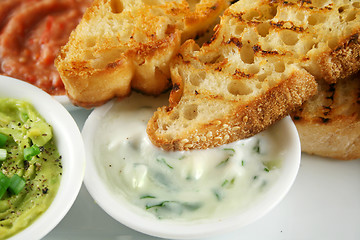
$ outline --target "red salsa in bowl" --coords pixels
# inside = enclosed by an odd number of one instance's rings
[[[42,89],[52,95],[65,95],[65,91],[64,86],[54,65],[54,60],[61,46],[66,43],[71,32],[77,25],[87,7],[91,4],[92,0],[0,0],[0,74],[16,78],[32,84]]]

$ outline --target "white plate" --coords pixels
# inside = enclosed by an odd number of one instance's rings
[[[270,240],[288,239],[295,240],[337,240],[341,239],[352,240],[360,240],[360,160],[346,161],[340,161],[303,154],[298,175],[289,193],[281,203],[262,219],[239,230],[215,237],[206,238],[206,240],[234,240],[238,239],[255,240],[265,239]],[[119,223],[102,210],[94,201],[83,185],[75,204],[63,220],[44,240],[59,240],[68,239],[91,240],[99,239],[118,240],[154,240],[158,238],[148,236],[135,231]],[[91,110],[80,109],[71,113],[81,129]]]

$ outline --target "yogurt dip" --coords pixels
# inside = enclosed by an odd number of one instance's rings
[[[242,211],[254,204],[270,189],[279,176],[283,158],[282,154],[284,150],[279,143],[281,136],[275,134],[271,128],[253,137],[211,149],[176,152],[167,152],[152,145],[146,134],[146,125],[156,108],[165,104],[168,98],[166,96],[158,98],[147,97],[139,94],[134,94],[129,98],[109,105],[109,109],[102,118],[94,137],[94,160],[100,175],[107,183],[109,190],[120,198],[124,198],[146,214],[161,219],[169,219],[179,221],[193,221],[212,218],[222,218]]]

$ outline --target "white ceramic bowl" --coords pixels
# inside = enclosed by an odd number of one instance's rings
[[[170,239],[190,239],[207,237],[238,229],[253,222],[263,216],[267,213],[282,200],[289,190],[295,179],[299,168],[301,156],[300,143],[297,131],[290,117],[285,118],[270,128],[275,128],[276,135],[280,142],[283,159],[282,165],[278,179],[263,197],[255,204],[238,214],[220,219],[205,220],[200,222],[182,222],[176,221],[160,220],[154,217],[148,217],[135,209],[130,202],[120,197],[115,193],[109,190],[107,184],[109,184],[104,175],[104,169],[99,169],[94,154],[93,150],[97,140],[96,135],[96,130],[104,117],[113,105],[112,101],[103,106],[96,108],[90,115],[86,121],[82,132],[87,156],[87,166],[84,181],[85,185],[97,204],[106,212],[115,219],[121,223],[135,230],[150,235]]]
[[[10,238],[11,240],[24,239],[40,239],[52,230],[63,218],[67,213],[73,204],[80,190],[82,183],[85,170],[85,156],[84,147],[81,134],[75,122],[67,110],[56,100],[51,96],[38,88],[26,82],[3,76],[0,76],[0,97],[7,97],[21,99],[31,103],[36,109],[52,127],[57,147],[62,159],[63,172],[61,182],[56,196],[49,208],[36,220],[27,228]]]
[[[68,111],[74,111],[78,109],[80,107],[78,107],[73,104],[72,103],[67,95],[56,95],[52,96],[55,100],[62,104]],[[10,78],[8,79],[12,81],[14,80],[18,81],[20,81],[14,78]]]

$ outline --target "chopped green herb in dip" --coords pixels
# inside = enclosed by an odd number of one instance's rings
[[[32,105],[27,102],[20,100],[8,98],[0,98],[0,139],[3,144],[0,148],[6,150],[6,158],[0,161],[0,239],[5,239],[15,234],[29,226],[32,223],[49,207],[55,196],[59,186],[62,172],[61,157],[58,152],[53,137],[52,128],[39,114]]]
[[[101,173],[108,183],[109,191],[120,196],[139,208],[146,214],[155,216],[160,219],[170,219],[182,221],[197,220],[211,218],[220,218],[245,209],[252,204],[270,189],[279,176],[281,165],[281,156],[275,136],[270,130],[250,138],[212,149],[177,152],[167,152],[155,147],[149,140],[146,133],[146,125],[157,106],[164,105],[157,99],[144,97],[139,94],[123,101],[115,103],[102,120],[95,138],[95,157]],[[150,101],[154,103],[153,108],[144,108],[141,106],[148,106]]]

